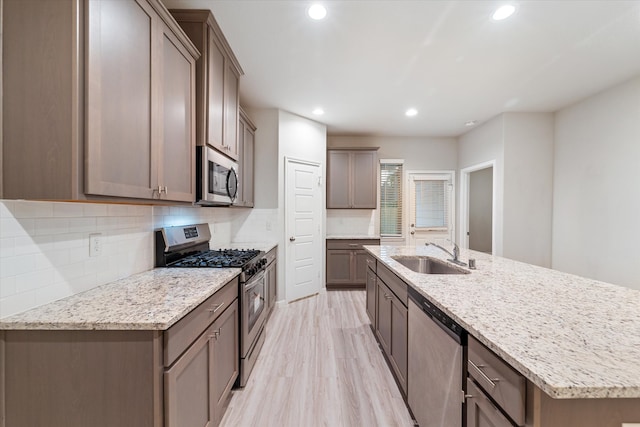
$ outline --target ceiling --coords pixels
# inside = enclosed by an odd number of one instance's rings
[[[553,112],[640,73],[640,1],[513,1],[517,13],[503,21],[491,20],[492,11],[506,2],[490,1],[361,1],[355,0],[321,1],[329,11],[323,21],[312,21],[305,12],[313,1],[243,0],[163,0],[168,8],[207,8],[212,10],[245,72],[241,82],[241,103],[248,107],[282,109],[326,124],[330,135],[456,136],[473,129],[465,123],[476,119],[479,124],[503,112]],[[419,111],[415,117],[405,117],[404,112],[411,106]],[[318,107],[324,108],[325,115],[316,116],[311,112]]]

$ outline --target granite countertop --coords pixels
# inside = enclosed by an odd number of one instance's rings
[[[242,271],[238,268],[158,268],[116,281],[95,288],[0,320],[0,329],[78,330],[166,330],[235,277]]]
[[[446,260],[447,255],[435,247],[364,246],[368,251],[392,270],[400,277],[457,321],[472,335],[491,349],[552,398],[640,398],[640,291],[622,287],[473,251],[461,250],[461,260],[466,261],[469,257],[477,259],[477,269],[466,275],[429,275],[416,273],[392,259],[392,255],[428,255]]]

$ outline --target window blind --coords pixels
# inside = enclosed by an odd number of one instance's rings
[[[421,180],[415,182],[415,208],[416,228],[449,228],[449,193],[448,188],[449,182],[445,180]]]
[[[395,237],[402,236],[402,173],[403,165],[400,163],[381,163],[380,167],[381,175],[380,208],[380,234],[384,237]]]

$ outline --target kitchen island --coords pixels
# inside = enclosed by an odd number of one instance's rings
[[[640,291],[625,288],[473,251],[462,251],[461,259],[476,258],[477,269],[468,274],[433,275],[416,273],[392,258],[399,255],[407,256],[422,255],[446,260],[449,256],[436,247],[365,246],[365,249],[409,286],[415,289],[457,322],[474,337],[527,378],[527,426],[556,426],[554,419],[561,419],[566,425],[620,426],[620,422],[640,422]]]

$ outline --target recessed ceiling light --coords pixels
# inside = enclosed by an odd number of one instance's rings
[[[418,112],[415,108],[409,108],[405,113],[406,116],[411,117],[415,116],[419,113]]]
[[[477,120],[473,120],[465,122],[465,126],[473,126],[477,124],[478,123]]]
[[[321,20],[325,18],[327,14],[327,10],[326,9],[323,5],[319,4],[312,4],[314,5],[310,6],[307,12],[309,16],[310,17],[315,20]]]
[[[509,17],[515,12],[515,8],[513,5],[507,4],[500,7],[496,10],[492,16],[493,19],[497,21],[503,20]]]
[[[315,108],[312,113],[315,115],[322,115],[324,114],[324,110],[321,108]]]

